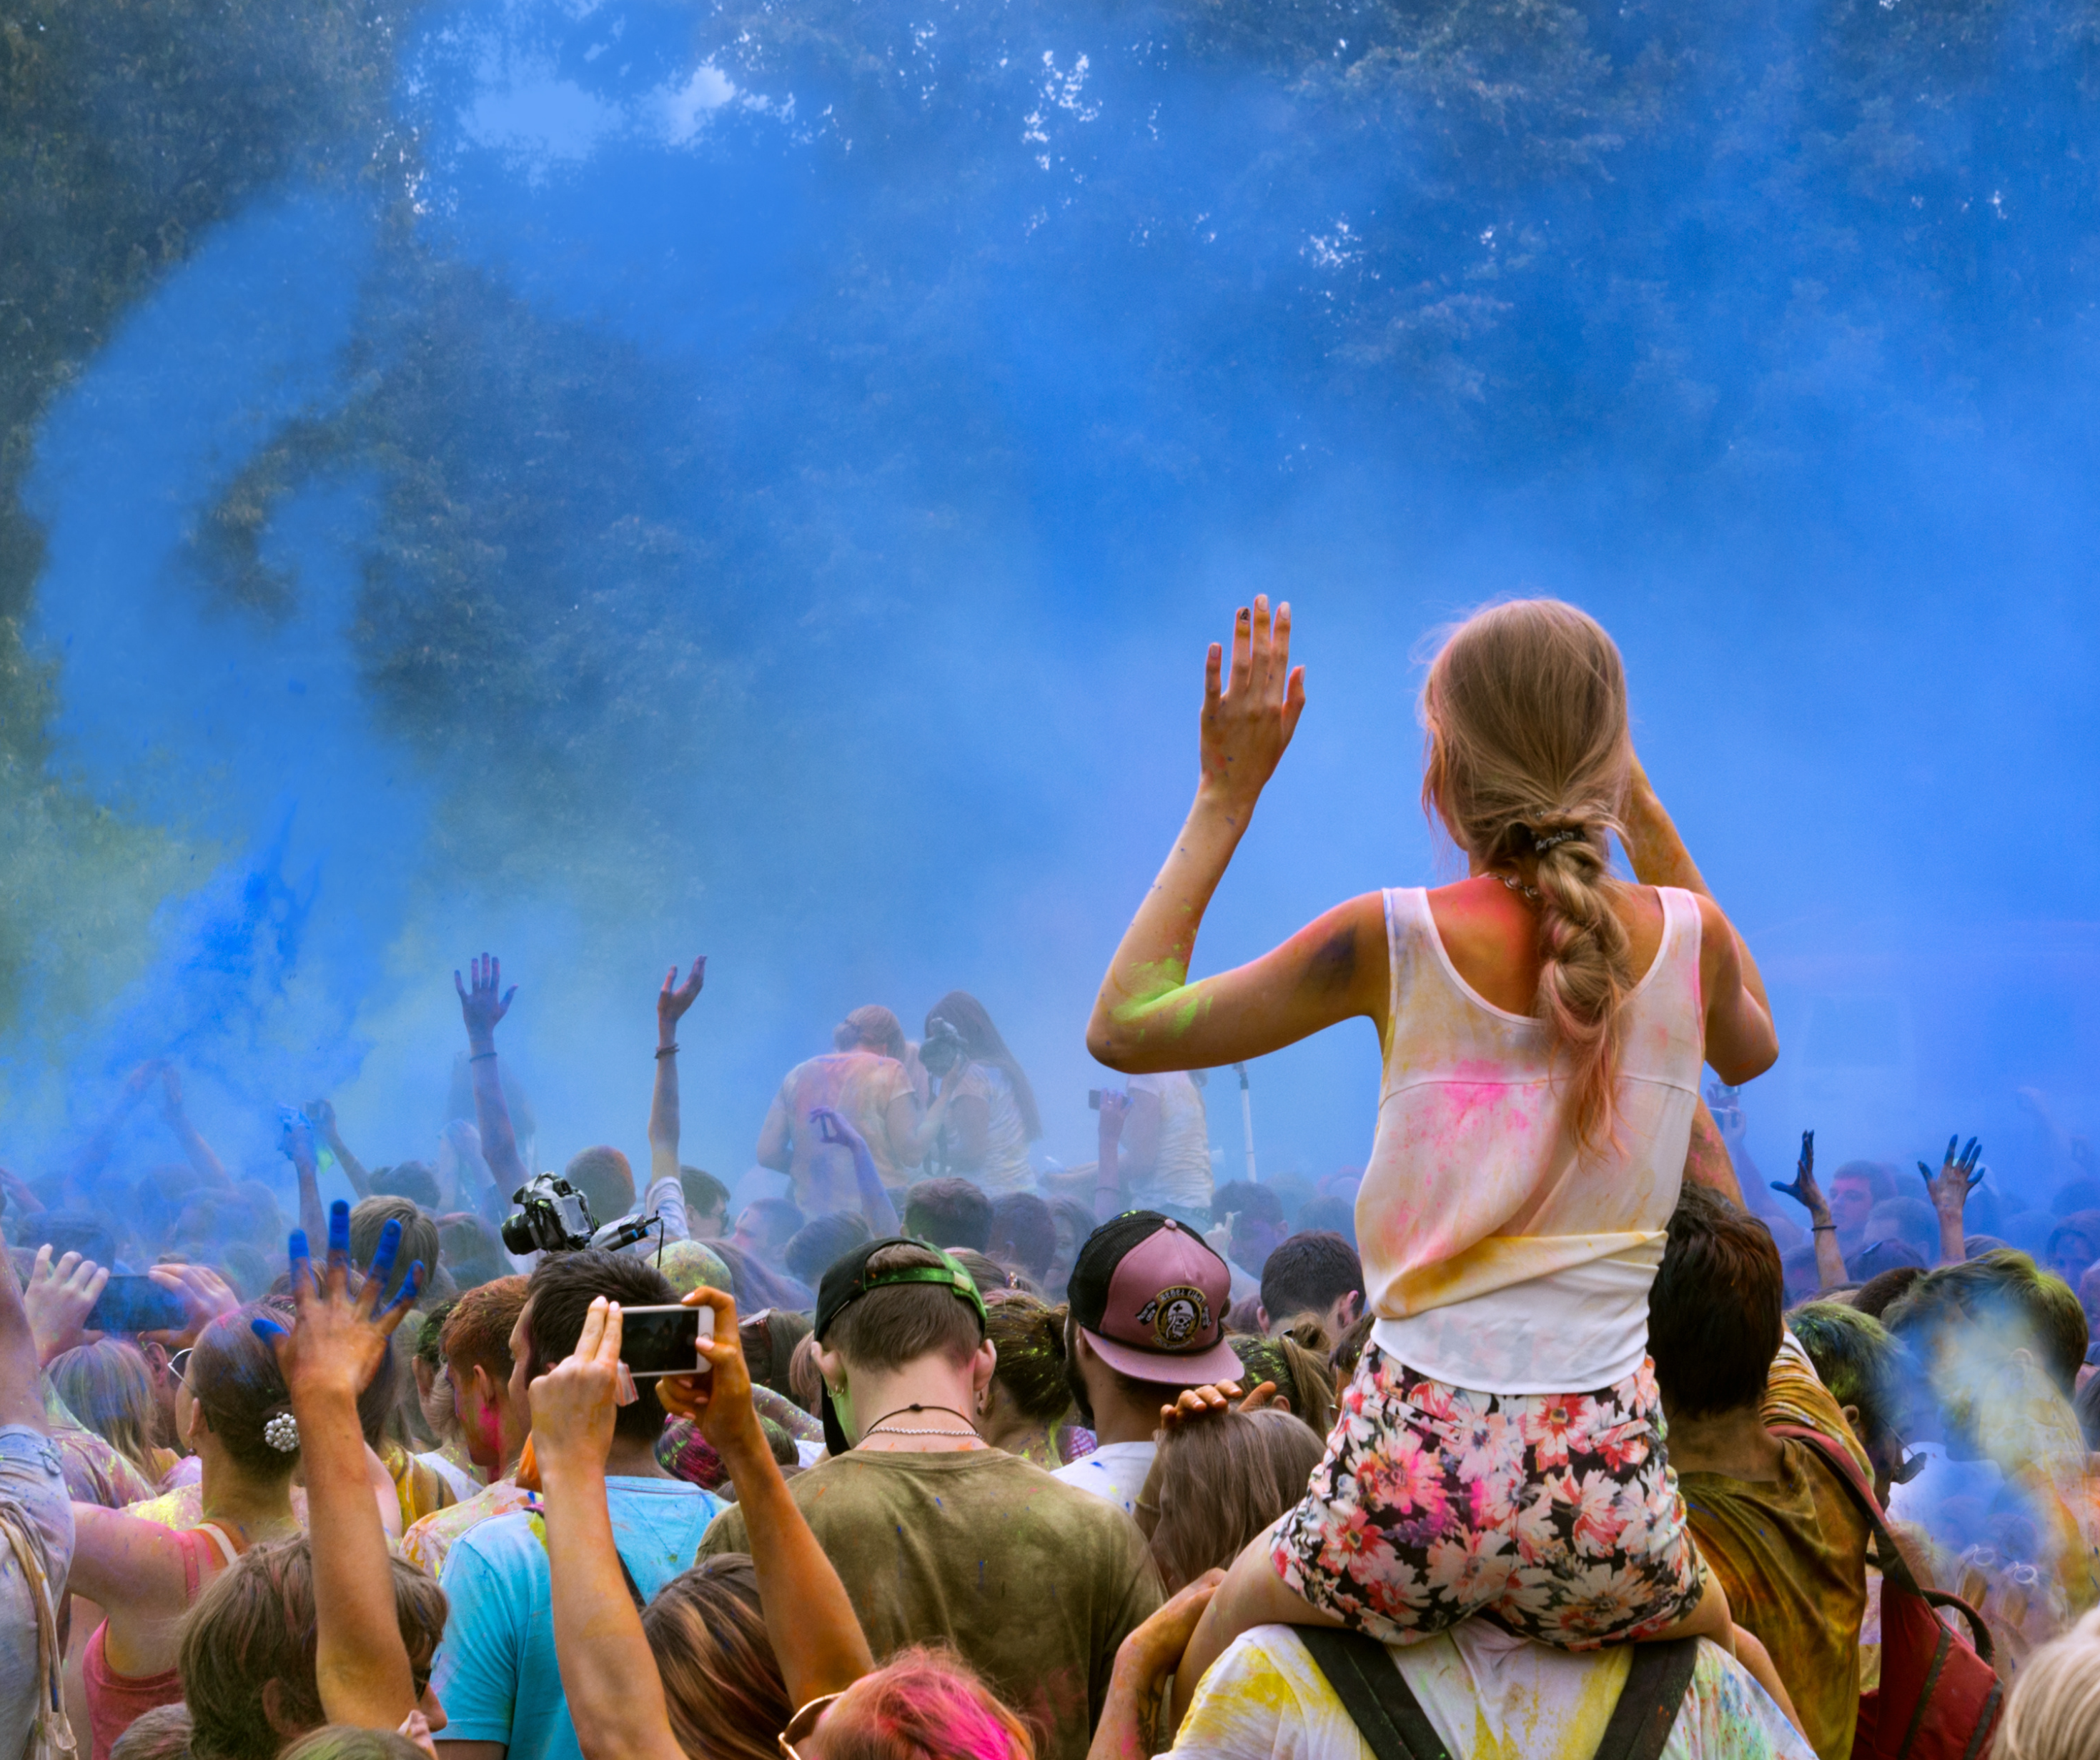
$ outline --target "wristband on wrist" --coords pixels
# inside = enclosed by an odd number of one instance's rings
[[[655,1056],[659,1061],[666,1057],[677,1055],[681,1047],[674,1041],[668,1045],[661,1047],[655,1052]]]
[[[487,1051],[472,1054],[470,1058],[469,1062],[488,1060],[495,1058],[498,1054],[492,1049]]]
[[[1812,1225],[1811,1233],[1837,1232],[1837,1225],[1833,1222],[1822,1224]]]

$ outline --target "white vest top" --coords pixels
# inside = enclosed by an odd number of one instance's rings
[[[1421,1375],[1479,1391],[1515,1394],[1593,1392],[1635,1372],[1646,1356],[1647,1300],[1680,1186],[1703,1062],[1700,913],[1692,894],[1658,887],[1665,922],[1657,958],[1625,1004],[1615,1140],[1580,1155],[1564,1123],[1564,1096],[1550,1064],[1544,1023],[1491,1005],[1462,979],[1445,949],[1422,888],[1384,892],[1390,960],[1390,1019],[1375,1142],[1356,1207],[1359,1243],[1380,1348]]]

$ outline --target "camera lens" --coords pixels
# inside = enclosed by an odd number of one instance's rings
[[[520,1213],[504,1218],[498,1230],[504,1246],[511,1253],[521,1256],[532,1252],[536,1244],[527,1216]]]

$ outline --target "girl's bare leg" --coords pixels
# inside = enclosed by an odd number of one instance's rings
[[[1201,1618],[1176,1672],[1172,1714],[1177,1728],[1191,1701],[1197,1683],[1238,1635],[1259,1626],[1271,1624],[1337,1626],[1345,1624],[1342,1618],[1317,1608],[1284,1583],[1269,1558],[1273,1527],[1249,1543],[1238,1555]]]

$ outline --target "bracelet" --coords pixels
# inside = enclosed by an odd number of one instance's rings
[[[494,1049],[486,1052],[471,1054],[469,1062],[488,1060],[495,1058],[497,1054]]]
[[[660,1048],[655,1054],[656,1059],[660,1060],[665,1057],[677,1055],[681,1047],[675,1041],[669,1045]]]
[[[1828,1232],[1836,1232],[1838,1226],[1833,1222],[1820,1225],[1812,1225],[1811,1233]]]

